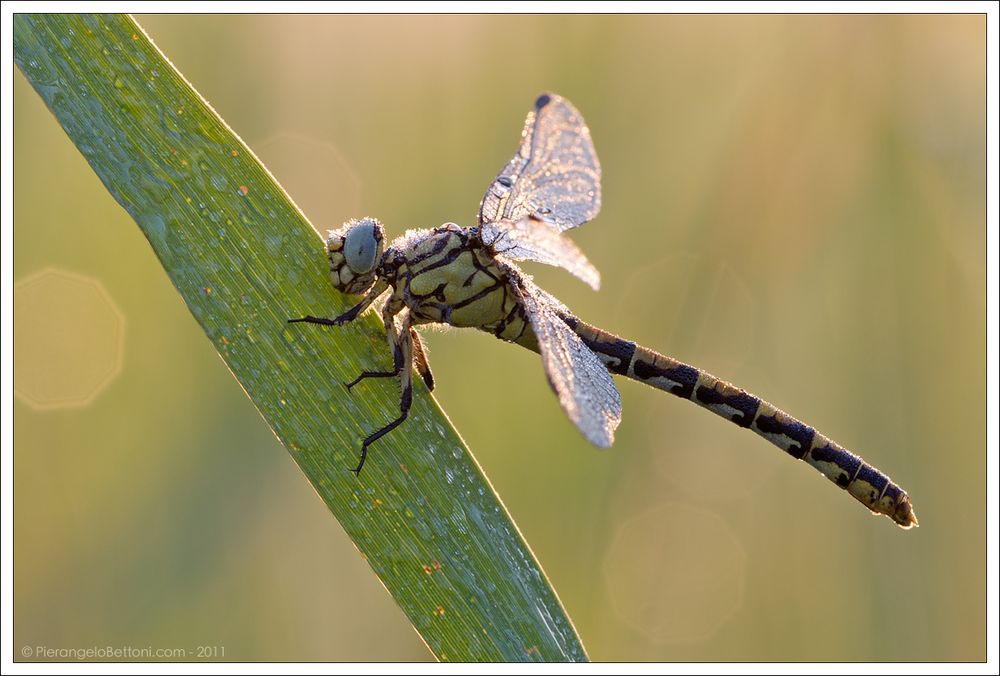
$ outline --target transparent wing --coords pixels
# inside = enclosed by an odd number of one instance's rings
[[[528,260],[564,268],[596,290],[600,287],[600,273],[573,242],[549,225],[534,218],[528,217],[515,222],[503,221],[490,222],[480,226],[480,236],[484,244],[495,254],[499,254],[509,260]]]
[[[555,94],[541,94],[526,119],[518,151],[492,183],[482,199],[478,220],[480,225],[498,221],[517,221],[532,215],[545,220],[561,231],[583,224],[596,216],[601,205],[600,165],[587,127],[581,115],[570,102]]]
[[[620,395],[607,368],[560,317],[557,311],[566,309],[522,275],[519,279],[520,296],[537,339],[547,377],[558,398],[565,413],[591,443],[602,448],[610,447],[614,439],[614,432],[621,420],[621,402]]]

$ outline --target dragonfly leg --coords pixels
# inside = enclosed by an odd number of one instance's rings
[[[399,311],[389,300],[383,308],[382,312],[388,340],[394,356],[395,375],[399,377],[401,386],[400,415],[388,424],[369,435],[363,441],[359,465],[353,470],[355,474],[359,474],[366,460],[367,447],[403,423],[408,416],[412,403],[412,374],[414,350],[409,313],[402,312],[401,328],[397,331],[395,314]]]
[[[288,323],[300,323],[298,322],[317,324],[332,326],[338,326],[346,324],[354,320],[362,313],[385,291],[388,286],[387,282],[379,282],[373,287],[359,303],[340,315],[332,319],[312,316],[308,315],[303,317],[288,319]]]
[[[434,390],[435,382],[426,357],[426,349],[416,329],[411,326],[409,330],[412,344],[413,365],[430,392]],[[344,383],[349,392],[353,387],[363,380],[369,378],[378,378],[395,377],[399,375],[399,369],[389,371],[362,371],[352,382]]]
[[[320,317],[316,317],[308,315],[300,318],[292,318],[288,319],[288,323],[299,323],[299,322],[333,326],[340,326],[354,320],[368,305],[363,301],[339,316],[332,319]]]
[[[398,371],[362,371],[355,379],[348,383],[343,383],[349,392],[353,387],[363,380],[369,378],[375,378],[394,377],[398,375]]]
[[[427,387],[429,391],[433,391],[435,384],[426,354],[426,349],[418,333],[415,328],[411,326],[409,330],[412,342],[413,361],[416,369]]]
[[[394,365],[392,371],[364,371],[351,382],[345,383],[345,387],[350,391],[352,387],[367,378],[397,377],[403,367],[404,358],[394,318],[398,310],[390,300],[382,307],[382,316],[386,331],[388,343],[393,356]]]
[[[408,416],[409,408],[409,404],[407,404],[406,409],[401,413],[399,417],[370,435],[364,440],[361,451],[361,456],[358,466],[352,470],[358,476],[366,460],[368,446],[404,422]]]

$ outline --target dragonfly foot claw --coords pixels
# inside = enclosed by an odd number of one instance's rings
[[[367,448],[368,442],[366,441],[362,446],[360,459],[358,464],[355,468],[351,468],[350,471],[359,477],[367,456]]]

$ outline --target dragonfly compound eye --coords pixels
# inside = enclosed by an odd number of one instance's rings
[[[362,294],[375,282],[375,270],[383,251],[384,232],[381,225],[376,219],[365,218],[350,221],[338,230],[330,231],[327,243],[327,252],[330,265],[331,280],[337,289],[348,294]]]
[[[356,222],[348,229],[344,243],[344,254],[347,264],[355,273],[362,274],[370,272],[374,269],[382,252],[383,233],[381,225],[374,219],[367,218]]]

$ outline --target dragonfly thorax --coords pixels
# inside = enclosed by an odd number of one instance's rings
[[[482,242],[476,228],[462,228],[452,222],[430,230],[412,230],[392,242],[380,271],[385,281],[392,286],[400,307],[407,307],[414,324],[438,323],[489,330],[508,316],[517,304],[517,298],[510,287],[507,274],[493,254]]]
[[[383,254],[384,238],[383,226],[376,218],[351,219],[339,229],[329,231],[327,242],[327,255],[330,265],[330,277],[335,287],[342,292],[355,295],[364,293],[374,284],[378,265]]]

